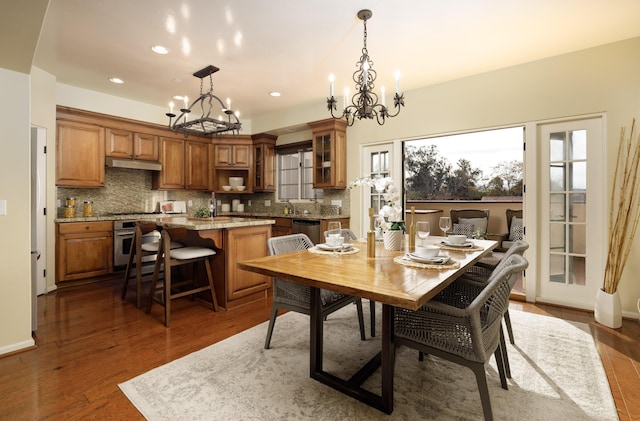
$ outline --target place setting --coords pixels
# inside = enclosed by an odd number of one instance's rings
[[[340,254],[355,254],[361,250],[350,243],[345,242],[345,238],[342,234],[341,223],[333,221],[327,224],[329,234],[327,236],[325,243],[320,243],[309,249],[309,252],[319,254],[331,254],[335,255]]]
[[[454,260],[437,245],[427,243],[426,241],[430,234],[430,227],[428,221],[420,221],[416,223],[416,235],[419,241],[416,245],[414,251],[394,258],[394,262],[409,266],[424,268],[447,269],[456,268],[460,266],[459,262]]]

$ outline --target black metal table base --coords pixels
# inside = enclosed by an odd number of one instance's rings
[[[393,384],[395,349],[392,339],[393,306],[383,304],[382,325],[382,332],[381,336],[382,350],[377,354],[349,379],[345,380],[323,370],[323,320],[321,315],[320,292],[319,288],[311,288],[312,295],[311,300],[310,364],[310,376],[315,379],[337,390],[385,413],[391,414],[393,410]],[[362,384],[380,367],[382,371],[381,387],[381,396],[363,388]]]

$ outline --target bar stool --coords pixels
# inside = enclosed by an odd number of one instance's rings
[[[124,277],[124,282],[122,290],[121,297],[124,300],[128,291],[129,281],[132,278],[135,270],[136,286],[136,307],[141,308],[142,286],[142,263],[144,257],[153,256],[154,261],[160,246],[160,241],[144,242],[143,236],[155,232],[160,235],[157,231],[157,227],[155,222],[137,221],[129,253],[129,258]],[[182,244],[173,242],[170,248],[175,248],[182,247]]]
[[[213,279],[212,271],[209,258],[216,254],[215,250],[209,248],[196,246],[188,246],[172,249],[170,245],[173,238],[179,239],[186,234],[186,228],[171,228],[163,227],[160,246],[155,267],[147,304],[146,313],[150,313],[153,302],[156,301],[165,307],[165,326],[170,327],[170,319],[171,301],[178,298],[195,294],[205,291],[211,292],[213,310],[217,312],[218,308]],[[194,270],[198,262],[203,262],[207,275],[208,285],[198,287],[196,276],[197,271],[192,270],[185,274],[187,279],[183,279],[178,282],[172,282],[172,268],[184,265],[192,265]],[[164,267],[164,281],[159,285],[159,275],[162,264]],[[184,289],[187,285],[191,288]],[[158,291],[162,292],[157,296]]]

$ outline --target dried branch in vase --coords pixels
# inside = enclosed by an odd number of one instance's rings
[[[625,138],[625,128],[621,128],[620,141],[618,149],[610,206],[608,254],[605,269],[603,290],[608,294],[612,294],[616,292],[626,263],[629,255],[638,223],[640,219],[640,165],[640,136],[634,142],[635,128],[635,118],[632,123],[631,130],[629,137]]]

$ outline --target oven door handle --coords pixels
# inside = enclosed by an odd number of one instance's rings
[[[115,234],[113,235],[122,237],[125,236],[131,236],[136,232],[134,231],[117,231],[113,233]]]

